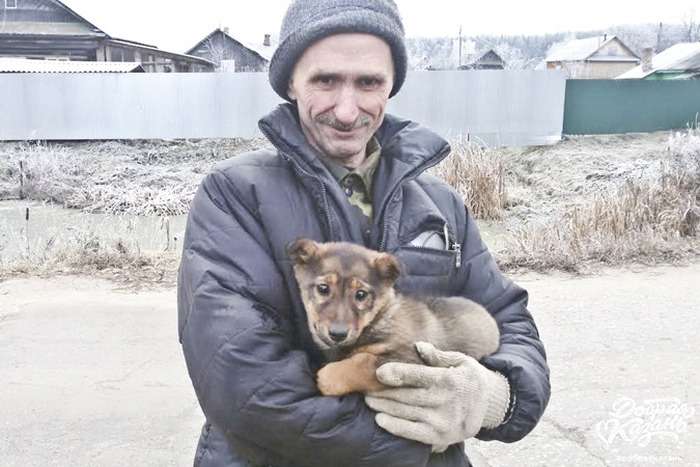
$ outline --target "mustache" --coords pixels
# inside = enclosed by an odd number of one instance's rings
[[[353,122],[349,124],[344,123],[337,120],[336,118],[329,114],[322,114],[318,116],[315,119],[317,123],[329,126],[339,131],[351,131],[362,127],[369,126],[371,122],[371,118],[366,115],[361,115]]]

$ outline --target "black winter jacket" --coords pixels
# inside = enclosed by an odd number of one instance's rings
[[[517,400],[510,421],[493,430],[481,430],[478,439],[511,442],[520,439],[533,429],[543,413],[550,395],[549,374],[543,346],[527,306],[527,293],[500,274],[461,198],[441,181],[422,172],[444,159],[451,148],[442,138],[416,124],[387,115],[377,135],[383,150],[373,187],[374,221],[370,232],[361,232],[345,194],[301,134],[295,107],[285,103],[260,121],[260,128],[277,150],[265,149],[237,156],[218,165],[203,181],[191,205],[178,281],[179,334],[191,380],[206,419],[195,458],[196,467],[263,465],[307,467],[423,467],[469,466],[461,445],[454,445],[443,454],[431,456],[428,446],[391,435],[375,425],[373,412],[364,404],[362,396],[321,397],[313,378],[322,361],[312,342],[285,245],[302,236],[321,241],[350,241],[395,254],[405,267],[397,286],[399,290],[438,295],[463,295],[484,305],[498,322],[502,334],[499,352],[482,360],[482,364],[507,376]],[[414,248],[408,243],[424,231],[442,232],[447,225],[449,250]]]

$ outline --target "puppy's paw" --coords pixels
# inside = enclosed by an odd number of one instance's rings
[[[327,396],[340,396],[345,395],[351,392],[343,380],[339,372],[335,371],[334,364],[330,363],[317,372],[317,385],[322,395]]]

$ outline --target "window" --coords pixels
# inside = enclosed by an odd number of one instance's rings
[[[122,49],[116,48],[110,48],[110,61],[117,62],[123,62],[124,60],[124,56]]]
[[[8,9],[16,9],[18,0],[5,0],[5,8]]]

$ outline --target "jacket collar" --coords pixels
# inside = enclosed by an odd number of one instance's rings
[[[383,123],[375,134],[382,148],[382,160],[380,171],[385,178],[384,183],[392,185],[411,173],[421,172],[423,167],[427,168],[436,164],[446,156],[450,146],[445,140],[433,132],[413,122],[386,113]],[[275,147],[306,169],[318,175],[329,173],[319,159],[320,155],[307,141],[301,129],[296,106],[285,102],[259,121],[259,128]]]
[[[373,214],[372,243],[377,245],[379,249],[383,249],[386,233],[386,214],[388,209],[395,213],[392,202],[400,200],[399,188],[403,182],[416,177],[429,168],[437,164],[449,154],[450,146],[443,138],[414,122],[386,114],[383,123],[375,134],[382,148],[379,165],[375,173],[372,190]],[[352,222],[334,222],[335,217],[330,214],[329,198],[334,200],[341,217],[347,220],[352,219],[352,214],[343,211],[350,205],[341,201],[345,199],[345,195],[339,185],[321,161],[319,152],[309,144],[302,132],[296,107],[291,104],[282,104],[259,121],[259,127],[263,133],[277,149],[283,157],[302,170],[301,178],[311,178],[320,184],[320,190],[313,190],[324,213],[330,241],[342,241],[344,228],[349,230],[349,238],[359,243],[363,243],[363,236],[359,226]],[[309,185],[313,189],[315,184]]]

